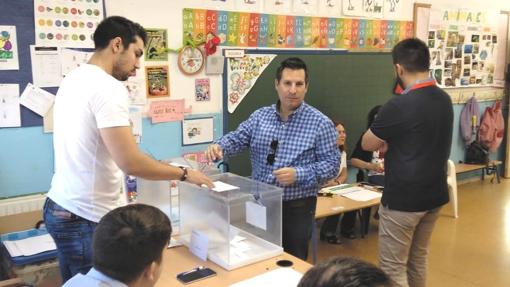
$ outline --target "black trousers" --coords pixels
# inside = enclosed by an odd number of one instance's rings
[[[303,260],[307,260],[308,250],[308,243],[311,237],[314,217],[315,217],[317,197],[309,197],[300,199],[285,201],[282,204],[282,238],[284,251]]]

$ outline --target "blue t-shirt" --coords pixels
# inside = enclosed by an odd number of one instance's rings
[[[91,287],[127,287],[127,285],[121,282],[111,278],[107,276],[93,268],[86,274],[78,274],[73,277],[64,284],[63,287],[80,287],[84,286]]]

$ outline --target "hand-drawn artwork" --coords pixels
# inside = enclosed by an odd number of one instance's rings
[[[209,143],[213,141],[214,121],[214,117],[208,118],[184,119],[182,122],[183,145],[189,145],[198,144]]]
[[[20,106],[20,101],[19,84],[0,84],[0,127],[21,127]]]
[[[148,98],[154,97],[158,97],[169,96],[169,85],[168,66],[147,66],[146,69],[147,94]]]
[[[243,11],[249,11],[251,12],[262,11],[263,7],[263,0],[237,0],[235,1],[236,5],[236,10]]]
[[[18,53],[16,35],[16,26],[0,26],[0,70],[18,70],[19,66]]]
[[[403,11],[403,6],[404,0],[384,0],[384,6],[383,4],[384,14],[384,18],[387,19],[395,19],[402,15]]]
[[[293,9],[294,13],[303,14],[309,15],[318,13],[317,12],[317,0],[294,0],[293,5]]]
[[[247,54],[241,58],[229,58],[227,70],[228,84],[227,92],[228,96],[228,111],[232,114],[249,91],[264,70],[274,58],[277,55],[269,54],[265,55],[251,54]]]
[[[267,11],[271,11],[271,13],[287,15],[291,12],[291,6],[292,0],[264,0],[264,10]]]
[[[145,30],[147,34],[147,44],[145,50],[145,61],[168,61],[167,44],[167,29],[153,29],[147,28]]]
[[[364,16],[372,18],[382,18],[383,16],[383,4],[382,0],[364,0],[363,3]]]
[[[209,78],[204,78],[206,79],[195,79],[195,100],[199,102],[204,101],[210,101],[211,98],[210,93],[210,82]]]
[[[341,5],[340,0],[319,0],[319,12],[321,15],[325,15],[329,16],[338,17],[341,15]]]
[[[342,11],[344,15],[349,16],[363,16],[363,0],[343,0],[342,3]]]

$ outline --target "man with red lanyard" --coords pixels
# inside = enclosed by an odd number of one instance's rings
[[[364,135],[362,141],[362,148],[369,151],[379,150],[385,152],[385,187],[379,211],[379,266],[390,276],[394,286],[426,286],[426,267],[429,241],[441,206],[449,201],[447,186],[447,172],[446,167],[452,141],[453,111],[451,100],[448,94],[436,86],[435,81],[429,77],[430,54],[426,44],[418,39],[406,39],[397,44],[393,49],[392,54],[398,85],[405,87],[401,94],[392,98],[380,110],[376,119]]]

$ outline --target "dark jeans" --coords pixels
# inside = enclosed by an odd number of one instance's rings
[[[97,223],[86,220],[68,211],[48,198],[44,204],[43,213],[44,222],[49,233],[56,243],[62,282],[64,283],[78,273],[86,274],[92,266],[92,235]]]
[[[309,198],[295,199],[297,200],[284,201],[282,205],[282,238],[284,251],[306,261],[308,253],[308,243],[311,237],[317,199],[316,197],[307,197]]]

